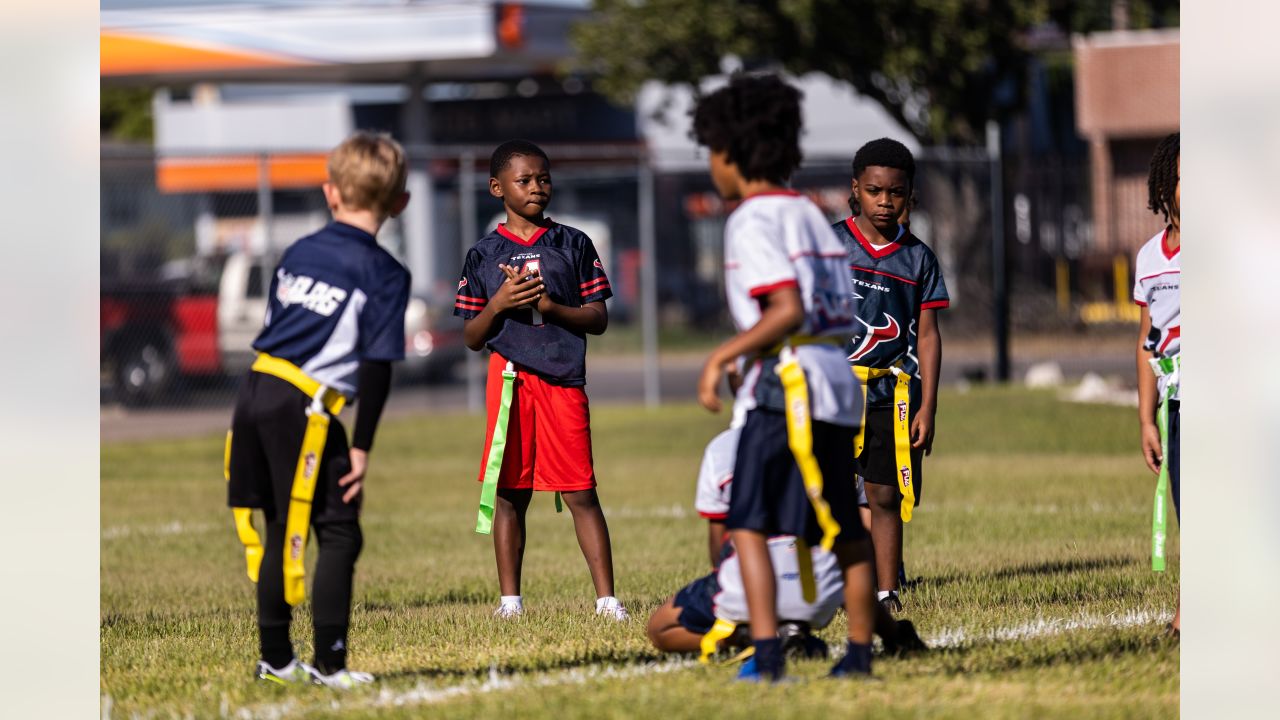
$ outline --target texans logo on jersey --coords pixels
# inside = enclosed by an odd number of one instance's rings
[[[855,361],[865,356],[881,343],[896,340],[900,335],[900,325],[894,318],[887,313],[883,313],[886,321],[886,325],[878,326],[873,326],[860,318],[856,319],[870,331],[862,339],[853,353],[847,358],[851,361]]]

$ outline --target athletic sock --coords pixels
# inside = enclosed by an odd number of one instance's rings
[[[346,667],[348,626],[319,625],[314,627],[315,641],[315,666],[322,674],[329,675]]]
[[[522,597],[521,595],[504,595],[500,597],[500,605],[514,605],[521,609],[523,608]]]
[[[282,669],[294,659],[294,654],[289,635],[289,625],[260,625],[260,643],[261,659],[276,669]]]
[[[871,671],[871,657],[872,649],[870,644],[861,644],[848,641],[845,655],[832,670],[833,674],[841,675],[858,674],[869,675]]]
[[[882,601],[887,598],[891,596],[896,596],[898,592],[891,590],[883,590],[881,591],[877,591],[877,601]]]
[[[767,639],[757,639],[753,641],[755,651],[753,656],[755,660],[757,669],[762,679],[771,680],[777,680],[782,677],[785,665],[785,658],[782,651],[782,644],[781,639],[776,637]]]

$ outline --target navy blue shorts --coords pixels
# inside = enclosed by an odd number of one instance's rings
[[[1170,400],[1168,419],[1168,455],[1166,459],[1168,463],[1170,488],[1176,515],[1180,522],[1180,452],[1179,448],[1180,442],[1180,401]]]
[[[812,506],[805,491],[802,477],[788,444],[785,413],[758,408],[749,412],[739,440],[726,527],[730,530],[741,529],[758,531],[768,535],[793,535],[804,538],[810,545],[815,544],[823,537]],[[854,428],[813,421],[813,451],[823,475],[823,495],[842,530],[837,541],[850,542],[862,539],[866,534],[859,518],[856,487],[856,463],[853,454]]]
[[[681,626],[694,633],[701,635],[710,631],[716,620],[714,613],[714,596],[720,592],[716,571],[691,582],[679,590],[674,597],[673,605],[680,610],[678,621]]]

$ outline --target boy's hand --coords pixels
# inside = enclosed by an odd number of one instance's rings
[[[349,488],[342,497],[344,504],[349,504],[362,493],[363,481],[367,468],[367,451],[355,448],[351,448],[349,452],[351,471],[338,480],[339,487]]]
[[[495,312],[499,313],[536,302],[543,293],[544,288],[541,279],[533,275],[521,278],[515,269],[501,263],[499,267],[507,277],[490,302]]]
[[[707,360],[703,368],[698,385],[698,398],[701,405],[708,410],[714,413],[718,413],[722,407],[718,392],[721,378],[727,369],[727,365],[733,364],[722,362],[714,355]]]
[[[910,434],[912,441],[911,447],[915,449],[923,448],[926,456],[930,455],[934,438],[935,429],[934,424],[934,412],[922,408],[911,423]]]
[[[1159,474],[1162,461],[1162,446],[1158,428],[1154,424],[1144,423],[1141,428],[1141,443],[1144,461],[1150,470],[1155,474]]]

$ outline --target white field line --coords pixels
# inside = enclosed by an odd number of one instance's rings
[[[690,658],[622,666],[594,665],[564,670],[503,675],[492,669],[486,679],[467,679],[451,685],[432,685],[422,682],[406,690],[381,689],[375,694],[346,700],[335,697],[323,707],[327,710],[385,708],[437,704],[457,699],[522,688],[537,688],[579,685],[598,680],[628,679],[670,673],[697,667],[698,663]],[[1097,628],[1125,628],[1166,622],[1172,615],[1167,611],[1134,610],[1105,616],[1081,616],[1073,618],[1043,618],[1013,626],[984,629],[951,628],[927,635],[924,639],[931,648],[953,648],[984,641],[1001,642],[1026,640]],[[316,706],[299,700],[245,707],[231,711],[224,699],[221,708],[221,717],[247,720],[257,718],[272,720],[305,714],[307,708]],[[104,699],[104,720],[109,720],[110,697]],[[832,645],[833,655],[843,652],[844,647]]]
[[[145,526],[121,525],[103,528],[101,532],[101,540],[106,541],[122,539],[130,537],[154,537],[211,532],[221,526],[208,523],[184,523],[180,521],[174,521],[165,524]],[[234,526],[228,522],[225,528],[234,533]]]
[[[106,542],[133,537],[155,537],[223,531],[234,534],[234,528],[228,516],[228,522],[224,524],[171,522],[155,525],[119,525],[102,528],[101,539]],[[682,519],[694,517],[694,512],[681,505],[674,504],[670,506],[605,508],[605,515],[610,518],[647,519]],[[362,519],[362,524],[369,525],[398,524],[402,521],[408,523],[421,524],[421,516],[374,516]],[[261,516],[254,518],[257,524],[261,525]]]

